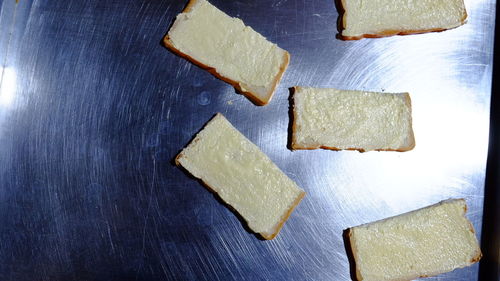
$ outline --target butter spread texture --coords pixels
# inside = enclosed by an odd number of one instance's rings
[[[238,19],[229,16],[204,0],[199,0],[194,3],[190,11],[179,14],[168,34],[171,42],[178,50],[203,64],[213,68],[222,76],[239,83],[242,90],[254,93],[266,91],[273,87],[274,82],[280,71],[286,52],[271,42]]]
[[[384,32],[429,30],[436,29],[450,29],[462,25],[466,17],[465,5],[463,0],[342,0],[344,10],[343,23],[345,29],[341,32],[343,36],[359,36],[365,34],[379,34]]]
[[[311,148],[326,147],[340,149],[361,149],[365,151],[374,150],[396,150],[414,145],[411,115],[410,99],[408,94],[398,94],[367,92],[345,90],[296,87],[294,95],[294,120],[293,143],[300,147]]]
[[[364,281],[373,280],[408,280],[424,275],[433,275],[446,272],[469,265],[474,261],[478,260],[481,254],[478,243],[470,223],[465,216],[466,206],[464,199],[448,200],[432,206],[380,221],[352,228],[350,238],[358,273]]]
[[[282,220],[286,219],[287,214],[303,195],[304,191],[300,188],[289,178],[256,146],[230,124],[221,114],[217,114],[194,139],[179,155],[177,161],[194,176],[201,179],[227,203],[233,207],[247,222],[249,227],[257,233],[274,232]]]

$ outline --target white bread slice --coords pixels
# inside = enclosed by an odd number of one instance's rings
[[[467,207],[464,199],[451,199],[431,206],[379,221],[355,227],[349,229],[347,233],[355,262],[357,279],[366,281],[373,280],[411,280],[415,278],[431,276],[451,271],[455,269],[465,267],[479,261],[482,255],[472,225],[465,216]]]
[[[355,40],[363,38],[368,38],[421,33],[439,31],[455,28],[464,24],[467,18],[467,14],[463,0],[352,0],[340,0],[341,25],[342,25],[341,37],[346,40]]]
[[[239,91],[244,94],[257,105],[266,105],[271,99],[274,91],[289,63],[290,54],[271,42],[238,19],[229,16],[215,7],[205,0],[191,0],[182,13],[178,15],[173,25],[164,39],[164,44],[175,53],[206,69],[215,76],[231,84]]]
[[[263,152],[236,129],[219,113],[198,133],[194,139],[176,158],[176,163],[183,167],[195,177],[201,179],[209,189],[218,194],[222,200],[239,213],[247,223],[249,228],[266,239],[271,239],[275,237],[296,206],[306,193],[300,188],[277,167]]]
[[[396,94],[317,88],[294,87],[293,100],[294,104],[293,108],[292,149],[313,149],[322,148],[336,150],[357,150],[362,152],[374,150],[397,151],[407,151],[413,149],[415,145],[411,114],[411,101],[408,93]]]

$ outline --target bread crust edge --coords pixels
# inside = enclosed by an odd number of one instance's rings
[[[292,134],[291,141],[290,145],[292,150],[296,150],[297,141],[296,138],[297,125],[296,125],[298,117],[298,114],[296,109],[295,96],[295,95],[299,89],[300,91],[301,87],[299,86],[295,86],[291,88],[293,88],[292,99],[292,110],[293,114],[292,127]]]
[[[356,36],[346,36],[342,35],[342,31],[346,28],[346,16],[345,16],[347,12],[346,7],[345,0],[340,0],[339,2],[341,6],[341,11],[339,15],[341,18],[341,24],[342,22],[341,29],[342,29],[339,33],[339,38],[343,40],[348,41],[358,40],[366,38],[380,38],[401,35],[401,36],[418,34],[436,32],[440,32],[457,28],[465,24],[467,20],[468,15],[466,10],[464,7],[464,12],[459,25],[449,28],[434,28],[430,29],[400,30],[385,30],[375,33],[363,34]]]
[[[186,13],[191,11],[195,4],[197,4],[198,0],[190,0],[186,6],[183,10],[182,13]]]
[[[348,228],[347,231],[347,235],[349,243],[349,247],[350,247],[353,258],[355,273],[357,281],[359,281],[363,280],[363,278],[358,265],[357,260],[359,259],[357,249],[355,245],[355,239],[353,236],[353,228]]]
[[[163,45],[179,56],[184,58],[203,69],[207,71],[219,79],[233,86],[236,90],[242,94],[255,104],[260,106],[267,105],[271,100],[273,96],[277,86],[281,80],[289,64],[290,58],[289,52],[283,49],[285,53],[281,64],[278,72],[274,78],[271,84],[269,89],[266,93],[266,99],[259,99],[258,94],[250,91],[246,91],[242,89],[240,82],[231,79],[224,76],[217,72],[217,69],[211,66],[202,63],[196,59],[184,53],[175,47],[167,32],[163,39]],[[187,5],[181,13],[187,13],[191,11],[198,1],[199,0],[190,0]]]

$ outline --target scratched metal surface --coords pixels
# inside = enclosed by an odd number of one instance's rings
[[[453,197],[465,197],[469,205],[469,216],[478,232],[481,228],[488,132],[495,0],[465,0],[470,17],[466,26],[442,33],[349,42],[335,40],[337,13],[332,0],[212,1],[224,11],[241,19],[292,54],[291,63],[271,103],[264,107],[256,107],[226,84],[162,47],[160,41],[186,1],[102,0],[78,1],[2,0],[0,6],[0,57],[1,61],[0,126],[0,280],[351,280],[341,232],[349,227],[394,215]],[[221,112],[243,133],[273,159],[281,169],[307,191],[307,195],[286,224],[277,239],[262,242],[246,231],[236,217],[198,183],[172,164],[173,157],[216,112]],[[291,152],[286,148],[289,124],[289,87],[296,85],[395,92],[410,91],[413,100],[416,149],[408,153],[307,151]],[[428,280],[476,280],[479,266],[475,265]]]

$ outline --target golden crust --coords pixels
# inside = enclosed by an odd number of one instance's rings
[[[324,149],[336,151],[347,150],[363,152],[366,152],[366,150],[362,148],[355,148],[357,147],[342,149],[335,147],[321,145],[313,146],[307,146],[301,145],[296,142],[296,134],[294,133],[297,129],[296,123],[298,118],[298,114],[295,108],[295,103],[293,106],[293,114],[292,133],[291,148],[294,150],[307,150]],[[372,151],[386,151],[405,152],[414,149],[415,145],[415,141],[413,129],[410,132],[410,137],[411,141],[409,146],[396,149],[376,149]],[[411,116],[412,109],[411,104],[411,99],[409,94],[406,94],[405,102],[409,108],[410,112],[410,128],[414,128],[413,127]],[[296,85],[293,89],[293,95],[296,91],[302,88]]]
[[[296,110],[295,109],[295,102],[294,97],[295,93],[302,87],[297,86],[293,86],[295,87],[292,87],[292,97],[293,105],[292,103],[293,111],[292,130],[291,147],[294,150],[300,148],[297,148],[296,139],[296,134],[293,132],[296,132],[297,128],[296,127],[296,123],[298,118],[298,114]]]
[[[437,29],[415,30],[400,31],[396,30],[388,30],[375,34],[365,34],[358,36],[346,36],[340,35],[340,39],[347,41],[359,40],[365,38],[380,38],[398,35],[409,35],[425,33],[434,32],[441,32],[446,30],[448,29],[437,28]]]
[[[425,33],[436,32],[441,32],[447,30],[456,28],[466,23],[467,15],[468,17],[466,10],[464,10],[464,14],[461,20],[461,25],[451,28],[441,28],[414,30],[385,30],[377,33],[371,34],[364,34],[357,36],[346,36],[342,35],[342,31],[346,28],[346,19],[345,15],[346,11],[345,7],[346,7],[345,0],[340,0],[339,15],[342,18],[341,23],[341,31],[339,35],[339,38],[346,41],[359,40],[365,38],[379,38],[392,36],[399,35],[408,35]]]
[[[190,0],[182,12],[185,13],[190,12],[194,6],[198,1],[199,0]]]
[[[471,260],[470,263],[472,264],[478,262],[479,262],[483,255],[482,256],[482,252],[480,248],[478,248],[478,250],[475,255]],[[474,227],[470,221],[468,219],[469,229],[471,233],[475,234],[476,233]],[[467,208],[468,208],[466,204],[464,204],[464,207],[463,216],[466,217]],[[465,199],[462,198],[458,200],[460,200],[465,202]]]
[[[219,73],[218,73],[216,68],[206,65],[200,62],[194,58],[184,53],[175,47],[173,43],[170,39],[167,33],[163,39],[163,42],[166,47],[176,54],[188,60],[194,64],[206,70],[213,75],[219,79],[232,85],[236,90],[244,95],[249,99],[255,104],[260,106],[268,104],[272,98],[275,90],[281,79],[289,64],[290,58],[290,54],[285,50],[285,54],[278,73],[276,75],[270,88],[266,94],[267,100],[261,99],[258,97],[258,93],[254,93],[250,91],[243,90],[239,82],[223,76]],[[186,13],[190,12],[198,0],[190,0],[186,7],[182,13]]]
[[[272,86],[267,94],[269,95],[269,99],[266,101],[260,101],[264,103],[262,105],[266,104],[272,99],[274,91],[282,78],[289,64],[290,60],[290,56],[289,52],[285,50],[285,54],[281,65],[280,66],[280,70],[276,76],[273,82]]]
[[[353,151],[366,152],[366,150],[362,148],[349,148],[341,149],[336,147],[332,147],[320,145],[321,146],[310,147],[302,146],[292,142],[292,149],[295,150],[308,150],[323,149],[337,151],[344,151],[342,150]],[[371,151],[386,151],[401,152],[405,152],[413,149],[414,146],[408,146],[410,147],[406,147],[395,149],[376,149]]]

